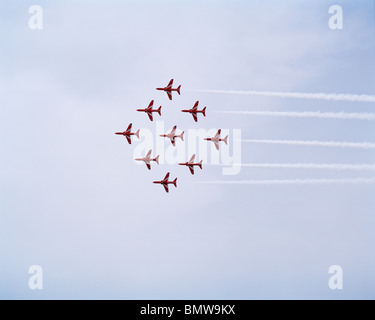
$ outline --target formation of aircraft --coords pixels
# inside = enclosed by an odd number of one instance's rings
[[[193,107],[192,109],[186,110],[182,110],[182,112],[187,113],[191,113],[193,117],[195,122],[199,121],[198,120],[197,114],[200,113],[202,113],[204,117],[206,116],[205,111],[206,113],[206,107],[203,108],[205,109],[199,110],[198,109],[199,101],[197,101]]]
[[[210,138],[206,138],[203,140],[210,141],[214,142],[216,149],[219,150],[219,142],[222,141],[227,145],[227,142],[228,136],[227,136],[223,139],[220,138],[221,133],[221,129],[219,129],[217,133],[214,137]]]
[[[189,168],[192,175],[194,175],[194,166],[198,166],[201,170],[202,169],[202,165],[203,161],[202,159],[199,163],[194,163],[195,159],[195,155],[196,157],[195,153],[188,162],[184,163],[179,163],[179,165],[183,165],[188,167]]]
[[[177,178],[173,181],[169,181],[169,179],[170,173],[168,172],[163,180],[159,181],[155,181],[152,183],[156,184],[160,184],[163,185],[164,188],[167,193],[169,193],[169,189],[168,185],[171,184],[173,184],[177,189]]]
[[[132,124],[131,122],[126,130],[126,131],[122,132],[118,132],[114,133],[117,135],[121,135],[125,136],[129,144],[131,144],[132,143],[131,138],[132,135],[136,136],[139,140],[139,134],[140,130],[139,129],[134,133],[131,132]]]
[[[156,88],[156,90],[158,90],[165,91],[167,94],[170,100],[172,100],[172,92],[175,91],[180,95],[180,93],[181,85],[174,89],[172,88],[174,79],[171,79],[167,86],[162,88]]]
[[[152,100],[147,108],[143,109],[137,109],[138,112],[144,112],[148,115],[150,120],[153,121],[153,114],[151,113],[157,112],[161,117],[161,110],[162,106],[161,106],[157,109],[153,109],[154,100]]]
[[[169,134],[162,134],[159,136],[163,137],[168,138],[170,139],[173,146],[175,146],[175,140],[176,138],[180,138],[183,142],[184,141],[183,134],[184,136],[184,132],[183,131],[180,135],[176,135],[176,132],[177,126],[174,126],[172,130]]]
[[[151,164],[150,164],[152,161],[157,163],[159,166],[159,155],[155,158],[151,158],[151,156],[152,150],[150,150],[145,157],[141,158],[137,158],[134,160],[138,161],[142,161],[145,162],[146,165],[149,170],[151,170]]]
[[[197,101],[191,109],[181,110],[182,112],[191,114],[195,122],[198,122],[198,114],[201,113],[206,118],[206,106],[202,110],[198,110],[199,101]],[[192,175],[194,175],[194,167],[198,167],[202,170],[203,161],[195,162],[196,155],[195,154],[191,156],[190,160],[184,163],[179,163],[179,165],[188,167]],[[156,162],[159,166],[159,154],[153,159],[151,155],[153,150],[149,150],[145,157],[141,158],[137,158],[134,160],[144,162],[149,171],[151,169],[151,162]],[[180,138],[184,142],[184,131],[180,134],[176,134],[177,126],[174,126],[170,133],[159,135],[162,137],[169,138],[173,146],[175,146],[176,138]],[[154,101],[152,99],[148,107],[144,109],[137,109],[138,112],[145,112],[151,121],[153,121],[153,113],[158,113],[161,117],[161,106],[157,109],[153,109]],[[123,132],[117,132],[114,134],[125,136],[130,145],[132,142],[131,136],[135,136],[139,139],[140,130],[139,129],[135,132],[131,132],[132,127],[132,123],[130,123],[127,129]],[[167,193],[169,193],[169,185],[172,184],[177,188],[177,178],[172,181],[169,180],[170,172],[168,172],[163,180],[157,181],[153,181],[154,184],[161,184]],[[156,90],[166,91],[169,99],[172,100],[172,92],[175,91],[180,95],[181,84],[177,88],[173,88],[173,79],[171,79],[167,86],[162,88],[156,88]],[[214,142],[216,149],[219,150],[219,142],[222,141],[227,144],[228,135],[223,139],[220,138],[221,130],[220,128],[214,137],[206,138],[204,140],[210,141]]]

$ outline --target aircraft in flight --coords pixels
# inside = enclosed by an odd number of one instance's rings
[[[169,134],[163,134],[159,136],[163,137],[168,138],[170,139],[173,146],[175,146],[175,138],[181,138],[182,141],[184,141],[183,134],[184,136],[184,132],[183,131],[180,135],[176,135],[176,132],[177,126],[174,126],[172,130]]]
[[[179,88],[174,89],[172,88],[174,79],[171,79],[169,83],[166,87],[162,88],[156,88],[156,90],[158,90],[165,91],[167,94],[170,100],[172,100],[172,91],[177,91],[177,92],[180,96],[180,93],[181,85],[177,87]]]
[[[160,184],[164,187],[166,192],[169,193],[169,184],[173,184],[177,189],[177,178],[173,181],[169,181],[168,178],[169,180],[170,173],[168,172],[163,180],[159,181],[155,181],[152,183],[156,184]]]
[[[117,132],[114,134],[118,135],[122,135],[126,137],[129,144],[131,144],[131,136],[133,135],[137,137],[139,140],[139,134],[140,130],[139,129],[134,133],[131,132],[132,124],[131,122],[126,130],[127,131],[121,132]]]
[[[196,155],[194,154],[188,162],[184,163],[179,163],[179,165],[183,165],[187,166],[190,170],[191,174],[194,175],[194,166],[199,166],[200,169],[202,169],[202,165],[203,161],[201,161],[198,163],[194,163],[195,157]]]
[[[145,162],[146,165],[149,170],[151,170],[151,165],[149,164],[153,161],[157,163],[159,166],[159,154],[156,158],[152,159],[151,156],[152,150],[149,150],[149,151],[145,157],[143,158],[138,158],[134,159],[137,161],[141,161]]]
[[[197,115],[198,113],[202,113],[205,117],[206,116],[205,111],[206,113],[206,107],[202,110],[198,110],[198,106],[199,102],[198,100],[193,107],[192,109],[188,110],[182,110],[182,112],[189,113],[191,113],[193,117],[195,122],[197,122],[198,118]]]
[[[206,138],[203,140],[210,141],[214,142],[216,149],[219,150],[219,142],[221,141],[225,142],[226,146],[228,144],[227,142],[228,136],[227,136],[223,139],[220,138],[221,130],[220,128],[217,133],[214,137],[210,138]]]
[[[159,109],[152,109],[154,102],[154,100],[152,100],[147,108],[143,109],[137,109],[138,112],[146,112],[149,117],[151,121],[153,121],[153,117],[152,113],[155,112],[157,112],[161,117],[161,110],[162,106],[159,107]]]

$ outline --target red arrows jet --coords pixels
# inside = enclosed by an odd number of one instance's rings
[[[175,133],[177,128],[177,126],[174,126],[172,130],[169,134],[163,134],[159,136],[164,137],[165,137],[170,139],[173,146],[175,146],[175,138],[181,138],[182,141],[184,141],[183,134],[184,136],[184,132],[183,131],[180,135],[176,135]]]
[[[162,184],[164,187],[166,192],[169,193],[169,189],[168,185],[171,184],[173,184],[177,189],[177,177],[174,181],[170,181],[168,180],[169,178],[170,173],[168,172],[163,180],[159,181],[155,181],[152,183],[157,184]]]
[[[217,133],[214,137],[210,138],[206,138],[203,140],[210,141],[214,142],[216,149],[219,150],[219,142],[221,141],[225,142],[226,146],[227,144],[227,142],[228,136],[227,136],[223,139],[220,138],[221,130],[220,128]]]
[[[193,117],[195,122],[197,122],[198,118],[197,115],[198,113],[202,113],[205,117],[206,116],[205,111],[206,113],[206,107],[202,110],[198,110],[198,107],[199,101],[197,101],[192,109],[188,110],[182,110],[182,112],[189,113],[191,113]]]
[[[146,109],[137,109],[138,112],[143,112],[147,113],[147,114],[149,117],[151,121],[153,121],[153,117],[152,113],[155,112],[157,112],[161,117],[161,110],[162,106],[158,107],[160,108],[156,110],[157,109],[152,109],[154,102],[154,100],[152,100],[149,105]]]
[[[151,156],[152,150],[150,150],[144,158],[138,158],[134,160],[138,161],[142,161],[145,162],[146,165],[149,170],[151,170],[151,167],[150,162],[153,161],[157,163],[159,166],[159,154],[156,158],[152,159]]]
[[[126,137],[129,144],[131,144],[131,136],[133,135],[137,137],[139,140],[139,134],[140,130],[138,129],[135,133],[131,133],[132,123],[131,123],[126,130],[127,131],[121,132],[117,132],[114,134],[118,135],[122,135]]]
[[[179,163],[179,165],[184,165],[189,167],[187,168],[189,168],[192,175],[194,175],[194,166],[199,166],[200,169],[202,169],[202,163],[203,161],[198,162],[200,163],[194,163],[195,157],[196,155],[194,154],[188,162],[184,163]]]
[[[168,87],[160,88],[156,88],[156,90],[158,90],[165,91],[167,94],[170,100],[172,100],[172,91],[178,91],[176,92],[180,95],[181,84],[177,89],[174,89],[172,88],[173,84],[173,79],[171,79],[168,85],[166,86]]]

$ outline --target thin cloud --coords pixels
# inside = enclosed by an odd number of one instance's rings
[[[307,163],[247,163],[243,164],[233,164],[230,166],[236,166],[254,168],[287,169],[316,169],[339,170],[343,170],[364,171],[370,171],[375,170],[375,164],[341,164],[337,163],[333,164],[329,164]]]
[[[348,142],[326,141],[313,141],[291,140],[258,140],[252,139],[254,140],[242,140],[240,141],[250,143],[273,144],[285,145],[306,146],[331,147],[346,148],[350,148],[371,149],[375,149],[375,143],[367,142],[363,142],[359,143],[355,142]]]
[[[254,180],[220,181],[221,180],[213,181],[200,181],[196,183],[207,184],[244,185],[326,185],[349,184],[375,184],[375,178],[356,178],[354,179],[302,179],[280,180]]]
[[[281,92],[259,91],[249,91],[227,90],[189,90],[194,92],[211,93],[227,94],[236,95],[244,95],[263,96],[272,97],[289,98],[312,99],[332,101],[337,101],[360,102],[375,102],[375,95],[342,94],[334,93],[310,93],[288,92]]]
[[[375,113],[359,113],[337,112],[287,112],[260,111],[217,111],[216,113],[228,114],[239,115],[262,116],[279,117],[304,118],[312,118],[331,119],[354,120],[368,120],[372,121],[375,120]]]

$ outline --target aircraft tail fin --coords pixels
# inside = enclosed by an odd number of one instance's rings
[[[139,129],[135,132],[135,136],[139,139],[139,137],[140,129]]]
[[[184,131],[183,131],[180,136],[181,140],[184,141]]]
[[[203,160],[201,160],[198,165],[199,165],[199,168],[202,169],[202,166]]]
[[[206,116],[206,107],[204,107],[204,110],[203,108],[202,112],[205,118]]]
[[[181,84],[177,89],[178,94],[180,95]]]
[[[228,143],[227,138],[228,140],[228,136],[226,136],[223,140],[227,146]]]
[[[155,162],[159,165],[159,155],[155,158]]]
[[[172,182],[175,187],[177,188],[177,178]]]
[[[162,106],[161,105],[157,111],[160,116],[161,116],[161,110]]]

